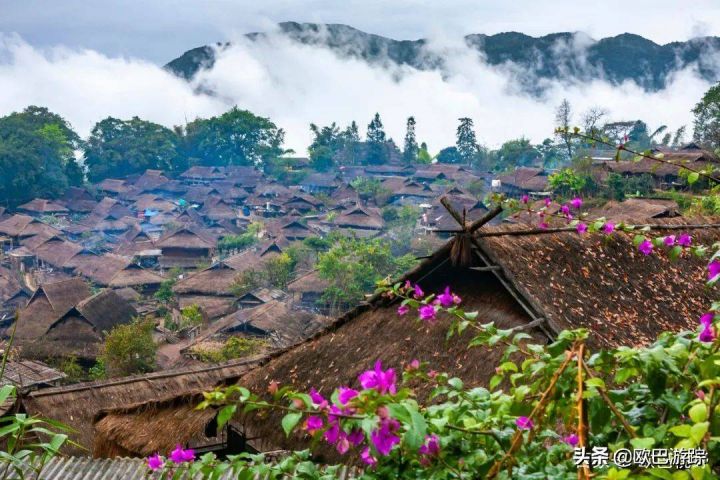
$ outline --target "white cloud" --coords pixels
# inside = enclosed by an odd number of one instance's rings
[[[365,126],[375,112],[380,112],[388,133],[401,144],[407,115],[416,116],[418,138],[427,141],[433,151],[453,143],[458,117],[469,116],[474,118],[479,140],[496,147],[505,140],[525,135],[538,142],[552,134],[555,107],[566,96],[578,113],[595,105],[610,109],[612,119],[644,119],[652,129],[664,123],[672,129],[691,122],[690,110],[709,86],[690,69],[676,72],[665,90],[649,94],[630,82],[615,87],[599,79],[585,84],[547,83],[545,95],[540,100],[518,92],[514,76],[527,74],[515,68],[490,67],[460,42],[445,41],[433,43],[430,48],[442,53],[448,60],[444,71],[417,71],[407,67],[382,68],[351,59],[342,59],[326,49],[300,45],[275,36],[264,42],[236,41],[233,47],[221,52],[213,69],[200,74],[192,86],[152,64],[134,59],[106,57],[94,51],[57,48],[41,52],[15,37],[0,37],[0,115],[21,109],[30,104],[44,105],[66,117],[85,136],[95,122],[109,115],[125,118],[135,115],[170,126],[201,116],[215,115],[235,104],[272,119],[287,131],[287,145],[303,155],[309,142],[308,123],[328,124],[334,120],[343,126],[356,119],[363,134]],[[218,95],[196,94],[194,88],[200,85],[212,88]],[[580,41],[562,48],[581,50],[585,42]]]

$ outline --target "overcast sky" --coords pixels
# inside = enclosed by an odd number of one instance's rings
[[[17,34],[34,47],[65,46],[75,48],[89,48],[111,56],[126,56],[146,59],[158,63],[165,63],[190,48],[235,37],[241,33],[268,29],[272,24],[286,20],[350,24],[363,30],[400,39],[412,39],[439,35],[515,31],[536,35],[560,31],[583,31],[596,38],[627,32],[640,34],[662,44],[701,35],[720,35],[720,1],[714,0],[508,0],[181,0],[0,0],[0,32]]]

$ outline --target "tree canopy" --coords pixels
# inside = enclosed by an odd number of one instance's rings
[[[705,146],[713,149],[720,148],[720,82],[707,91],[699,102],[698,102],[693,110],[694,116],[694,140],[699,143]]]
[[[0,119],[0,197],[0,204],[15,206],[37,197],[52,198],[58,197],[70,186],[83,184],[83,173],[75,158],[74,153],[83,146],[81,140],[65,119],[43,107],[30,106],[21,112],[12,113]]]

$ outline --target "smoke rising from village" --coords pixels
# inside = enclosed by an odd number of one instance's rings
[[[432,153],[454,142],[457,117],[473,117],[480,142],[494,148],[509,139],[525,136],[538,143],[552,134],[555,107],[566,97],[571,103],[578,123],[582,112],[592,107],[601,106],[610,112],[608,120],[644,120],[652,130],[663,124],[673,130],[685,124],[691,129],[691,109],[710,85],[691,67],[671,73],[666,89],[648,93],[631,81],[617,86],[604,80],[600,71],[592,82],[536,80],[515,65],[491,66],[459,39],[432,38],[427,49],[446,58],[442,70],[418,70],[389,63],[378,65],[340,55],[323,47],[299,44],[277,34],[254,42],[238,36],[231,47],[218,51],[214,68],[200,72],[189,84],[154,64],[133,58],[109,57],[92,50],[73,50],[62,47],[40,50],[13,35],[0,38],[0,116],[32,104],[45,106],[67,118],[84,137],[97,121],[108,116],[127,118],[135,115],[170,127],[198,117],[214,116],[235,105],[270,118],[287,132],[286,146],[303,155],[310,141],[309,122],[324,125],[334,121],[344,125],[356,119],[362,132],[375,111],[380,112],[388,134],[400,145],[407,116],[415,115],[419,140],[426,141]],[[582,61],[582,50],[589,40],[579,35],[576,41],[557,45],[558,56],[572,51],[573,61]],[[543,86],[543,95],[533,97],[520,88],[522,84],[537,83]],[[705,58],[705,63],[714,63],[718,58]]]

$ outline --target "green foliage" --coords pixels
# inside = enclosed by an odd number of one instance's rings
[[[102,354],[100,358],[104,365],[108,377],[124,376],[152,371],[155,366],[156,347],[152,335],[155,325],[151,319],[136,319],[128,324],[115,326],[106,336]]]
[[[548,179],[550,185],[554,192],[555,192],[562,196],[567,196],[581,192],[585,188],[587,181],[587,177],[578,174],[570,168],[566,168],[550,175]]]
[[[694,140],[699,143],[711,149],[715,149],[720,148],[720,82],[708,90],[697,104],[693,110],[694,117]]]
[[[443,148],[437,155],[437,160],[439,163],[450,164],[456,164],[463,163],[463,159],[455,146]]]
[[[267,260],[264,265],[264,276],[271,286],[282,289],[286,287],[291,277],[297,261],[291,257],[287,252],[284,252]]]
[[[492,152],[491,157],[494,171],[507,171],[512,170],[517,167],[525,167],[537,165],[542,156],[536,147],[532,145],[528,139],[523,137],[523,138],[508,141],[503,144],[499,150]]]
[[[250,112],[235,107],[229,111],[219,116],[208,119],[197,119],[187,124],[182,134],[181,150],[190,164],[211,165],[261,165],[283,153],[281,147],[283,143],[285,133],[267,118],[257,116]]]
[[[411,115],[407,120],[405,140],[404,138],[403,158],[404,162],[411,164],[415,163],[417,159],[419,150],[416,137],[415,129],[416,123],[415,119]]]
[[[78,362],[77,357],[73,355],[63,359],[59,366],[60,370],[67,375],[66,381],[71,382],[75,382],[82,381],[85,376],[85,372],[81,365]]]
[[[403,271],[416,262],[414,258],[410,255],[398,257],[393,254],[389,245],[384,241],[377,239],[368,240],[344,238],[338,241],[330,250],[319,255],[317,266],[320,277],[329,280],[330,286],[323,295],[323,301],[334,306],[352,305],[361,300],[365,294],[372,291],[377,281],[389,275],[396,275]]]
[[[432,164],[432,157],[428,151],[427,143],[423,142],[420,146],[417,156],[416,160],[418,164]]]
[[[475,161],[479,148],[475,134],[473,120],[467,117],[459,118],[459,125],[456,134],[456,151],[460,161],[459,163],[471,164]],[[456,163],[454,162],[446,162],[449,163]]]
[[[82,142],[65,119],[45,108],[31,106],[20,112],[15,112],[0,119],[0,187],[0,205],[16,206],[37,197],[46,198],[57,198],[70,186],[83,184],[83,172],[74,157],[74,151],[82,147]]]
[[[654,191],[654,180],[652,176],[648,174],[626,177],[616,173],[610,173],[607,178],[608,193],[612,199],[622,201],[628,195],[648,195]]]
[[[90,368],[88,372],[90,379],[94,381],[97,380],[102,380],[107,378],[106,370],[104,362],[102,359],[98,359],[94,365]]]
[[[194,304],[188,306],[181,309],[181,323],[179,326],[180,329],[191,326],[197,326],[203,324],[204,318],[199,306]]]
[[[366,139],[367,150],[366,152],[365,163],[372,165],[377,165],[386,163],[388,159],[388,155],[386,141],[386,135],[379,113],[376,113],[374,117],[368,126]]]
[[[264,277],[263,273],[254,269],[246,269],[237,276],[230,288],[233,295],[240,297],[262,285]]]
[[[95,183],[107,178],[122,178],[131,174],[141,173],[148,169],[159,169],[172,174],[183,171],[187,167],[178,152],[177,137],[173,131],[163,126],[135,117],[129,120],[125,120],[109,117],[95,124],[90,134],[84,156],[89,180]]]
[[[225,252],[232,250],[242,250],[251,246],[258,242],[258,234],[262,228],[262,223],[254,222],[249,224],[246,231],[239,235],[228,235],[222,238],[218,242],[218,251]]]
[[[266,346],[266,342],[261,339],[256,339],[238,336],[234,336],[227,339],[220,348],[210,348],[206,346],[199,345],[192,348],[192,353],[197,356],[200,361],[206,362],[217,363],[245,357],[258,353]]]
[[[173,290],[176,280],[172,279],[167,279],[162,281],[159,288],[154,294],[154,298],[160,302],[166,305],[175,302],[175,294]]]
[[[327,250],[331,247],[332,243],[328,239],[315,236],[311,236],[313,237],[308,237],[303,240],[303,244],[307,247],[313,250],[318,252]]]

